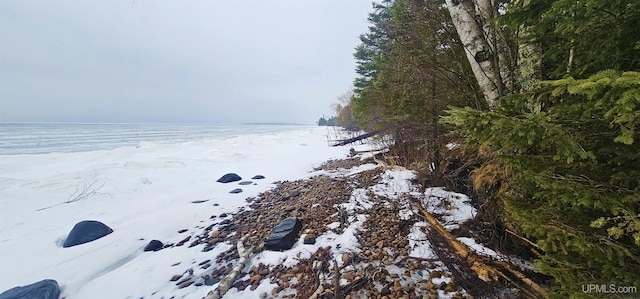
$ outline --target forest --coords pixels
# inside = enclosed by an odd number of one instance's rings
[[[584,285],[640,286],[640,33],[640,2],[630,0],[383,0],[374,3],[368,17],[369,29],[360,36],[361,43],[355,50],[357,78],[353,81],[354,89],[346,101],[336,107],[336,124],[356,124],[359,129],[391,136],[393,141],[388,153],[401,165],[417,171],[424,186],[442,186],[471,195],[480,210],[475,220],[477,236],[494,249],[519,255],[533,260],[552,298],[579,298],[599,295],[584,293]]]

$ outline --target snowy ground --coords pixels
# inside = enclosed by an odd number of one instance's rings
[[[176,231],[204,225],[211,215],[236,212],[247,205],[246,199],[273,188],[275,181],[292,180],[320,175],[345,177],[381,166],[372,164],[332,171],[313,171],[314,167],[329,159],[346,158],[351,147],[328,147],[325,128],[310,128],[305,130],[261,136],[248,136],[214,142],[194,142],[172,145],[144,144],[135,147],[79,153],[13,156],[0,156],[0,291],[46,279],[55,279],[61,284],[64,298],[202,298],[218,285],[180,288],[167,280],[176,274],[177,265],[198,267],[197,261],[212,259],[235,245],[230,242],[220,243],[210,252],[202,252],[202,248],[174,247],[154,252],[143,252],[144,247],[152,238],[177,243],[183,236]],[[339,266],[343,254],[359,254],[363,249],[356,238],[375,203],[400,203],[399,219],[416,218],[417,211],[408,198],[419,199],[430,212],[440,216],[447,228],[452,229],[475,215],[467,196],[431,187],[422,192],[409,181],[415,176],[413,172],[400,167],[385,169],[378,184],[354,189],[348,201],[340,206],[349,212],[349,224],[339,235],[332,231],[341,223],[330,223],[328,232],[319,235],[315,245],[303,245],[301,237],[291,250],[283,252],[262,251],[252,256],[244,271],[261,263],[273,269],[277,265],[292,266],[328,245]],[[73,225],[82,220],[99,220],[114,229],[113,233],[95,241],[68,248],[60,246]],[[422,259],[437,258],[424,234],[425,222],[416,221],[406,236],[411,247],[410,256]],[[277,285],[263,279],[257,288],[240,291],[232,288],[224,298],[266,298]],[[216,183],[216,179],[229,172],[238,173],[245,181],[255,175],[264,175],[267,179],[254,181],[251,185],[226,184]],[[436,285],[450,282],[449,276],[431,277],[429,271],[417,271],[402,279],[428,281]],[[497,255],[468,238],[459,238],[462,242],[487,255]],[[390,263],[386,271],[401,277],[400,269]],[[438,297],[451,297],[452,293],[434,289]],[[75,199],[85,188],[91,191],[88,196]],[[244,193],[228,194],[234,188],[242,188]],[[371,145],[358,145],[355,150],[367,150]],[[436,262],[439,272],[446,272],[444,265]]]
[[[174,274],[171,264],[191,260],[198,252],[182,247],[151,253],[142,250],[151,239],[176,241],[176,231],[191,227],[213,215],[237,211],[239,207],[246,205],[245,199],[273,187],[272,182],[297,178],[307,175],[314,167],[329,159],[346,157],[349,147],[328,147],[326,128],[310,128],[297,131],[259,136],[247,135],[233,139],[168,145],[147,143],[105,151],[33,155],[0,156],[0,280],[0,292],[16,286],[25,285],[47,278],[57,280],[63,289],[62,298],[161,298],[178,297],[201,298],[209,290],[204,288],[198,293],[184,293],[166,280]],[[111,227],[115,232],[96,241],[68,248],[61,246],[72,227],[81,220],[98,220]],[[234,172],[247,180],[256,174],[264,175],[266,179],[254,181],[252,185],[240,186],[236,183],[222,184],[215,181],[227,172]],[[244,192],[237,194],[228,194],[234,188],[242,188]],[[89,191],[86,197],[74,198],[83,191]],[[191,202],[208,200],[202,203]]]

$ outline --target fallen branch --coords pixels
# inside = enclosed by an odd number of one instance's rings
[[[371,137],[377,134],[377,132],[369,132],[371,133],[366,133],[355,137],[342,140],[340,140],[336,143],[332,145],[335,146],[333,147],[346,145],[348,144]]]
[[[250,247],[248,250],[245,250],[243,242],[247,237],[249,235],[244,235],[237,243],[237,250],[239,255],[239,259],[232,271],[220,281],[218,287],[214,290],[210,291],[204,299],[220,299],[230,288],[240,272],[244,268],[249,256],[253,253],[256,247],[255,245]]]
[[[318,286],[314,293],[308,298],[311,299],[317,299],[319,295],[321,295],[324,291],[324,287],[323,283],[325,278],[324,275],[322,268],[323,270],[323,261],[314,261],[313,266],[313,268],[317,270],[317,274]]]
[[[507,263],[499,261],[483,259],[483,258],[457,239],[439,223],[437,219],[432,215],[420,204],[421,216],[430,223],[434,231],[445,239],[448,244],[455,252],[469,263],[470,267],[478,276],[482,280],[486,282],[496,281],[498,277],[502,277],[517,287],[523,292],[529,296],[535,298],[548,298],[548,294],[546,290],[520,272],[514,269]],[[497,268],[497,266],[507,271],[509,275]]]
[[[70,195],[68,200],[64,202],[66,203],[70,203],[86,199],[91,196],[96,195],[99,190],[106,184],[104,183],[97,187],[93,187],[97,184],[97,181],[94,181],[90,183],[86,182],[85,183],[82,189],[78,186],[77,186],[75,191]]]

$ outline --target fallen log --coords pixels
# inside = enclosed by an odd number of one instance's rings
[[[355,142],[371,137],[377,134],[377,132],[370,132],[355,137],[338,141],[338,143],[333,144],[334,147],[338,146],[342,146]]]
[[[545,289],[522,273],[514,269],[507,263],[500,261],[484,258],[471,249],[466,245],[458,240],[440,224],[438,220],[421,205],[419,206],[421,216],[430,224],[433,230],[445,239],[454,252],[468,262],[471,268],[477,275],[480,279],[486,282],[496,281],[499,276],[510,282],[528,296],[532,298],[548,298],[548,294]]]
[[[223,297],[226,292],[230,289],[237,277],[244,267],[251,254],[256,250],[256,245],[252,246],[248,249],[245,249],[243,243],[247,236],[246,235],[237,241],[237,249],[239,257],[238,261],[230,273],[222,279],[219,283],[217,288],[209,292],[205,298],[206,299],[219,299]]]

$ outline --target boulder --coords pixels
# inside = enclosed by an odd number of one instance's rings
[[[102,223],[98,221],[90,220],[86,220],[80,222],[76,224],[68,235],[63,245],[64,248],[70,247],[93,241],[100,238],[105,236],[113,232],[111,228]]]
[[[242,179],[241,177],[234,173],[228,173],[226,174],[217,180],[217,182],[224,183],[228,183],[238,181]]]
[[[0,299],[58,299],[60,294],[60,289],[56,280],[47,279],[32,284],[30,285],[15,287],[4,292],[0,294]]]
[[[272,232],[265,242],[265,247],[269,250],[287,250],[292,248],[295,242],[296,238],[302,227],[301,221],[297,218],[287,218],[271,230]]]
[[[157,251],[163,248],[164,244],[160,241],[158,240],[153,240],[149,242],[149,243],[144,249],[145,252],[150,251]]]

